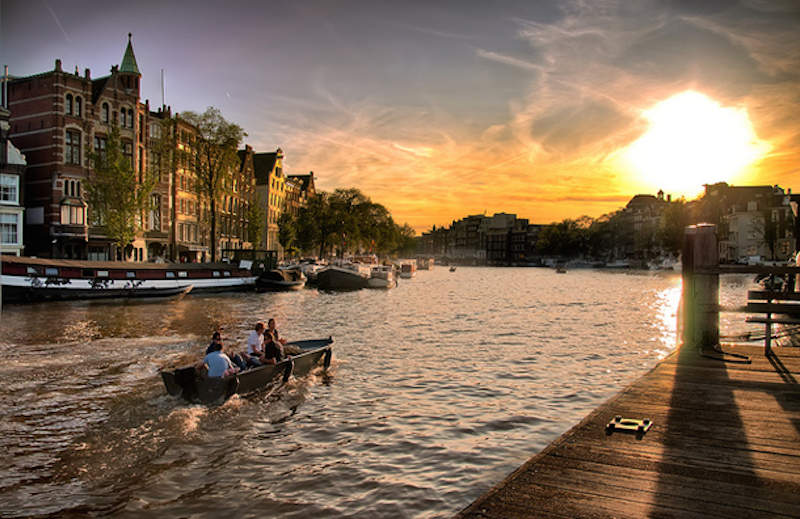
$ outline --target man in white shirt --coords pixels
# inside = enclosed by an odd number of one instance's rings
[[[264,347],[263,349],[264,339],[263,335],[265,328],[264,322],[258,322],[255,327],[254,331],[249,336],[247,340],[247,353],[249,356],[249,362],[257,366],[263,365]]]

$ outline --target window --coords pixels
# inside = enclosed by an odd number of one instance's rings
[[[105,157],[106,150],[107,144],[107,137],[97,137],[96,135],[94,145],[95,149],[95,153],[101,158]]]
[[[66,204],[61,206],[61,225],[83,225],[85,221],[85,208],[81,206],[71,205]]]
[[[124,108],[120,110],[120,127],[125,129],[126,125],[126,111]]]
[[[80,132],[76,131],[68,130],[65,137],[65,157],[64,162],[67,164],[74,164],[79,165],[81,164],[80,155],[81,150],[80,139]]]
[[[67,197],[80,198],[81,194],[80,187],[80,180],[76,179],[65,179],[64,182],[64,195]]]
[[[127,119],[128,123],[128,128],[133,129],[134,127],[134,114],[132,109],[127,109],[128,115]]]
[[[0,243],[4,245],[19,245],[20,215],[12,213],[0,213]]]
[[[0,203],[19,204],[19,176],[3,174],[0,177]]]
[[[109,123],[109,107],[108,103],[103,103],[101,109],[101,122],[106,124]]]
[[[72,94],[67,94],[65,100],[65,114],[68,115],[73,115],[73,98]]]
[[[74,113],[75,117],[82,117],[82,98],[78,96],[75,97],[75,102]]]
[[[151,204],[150,219],[149,224],[151,229],[157,231],[161,231],[161,197],[158,193],[151,196]]]
[[[130,160],[131,166],[132,168],[133,166],[133,147],[131,143],[124,143],[122,144],[123,148],[123,154]]]

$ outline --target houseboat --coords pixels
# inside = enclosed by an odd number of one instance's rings
[[[167,297],[189,292],[216,292],[242,290],[253,290],[256,277],[251,270],[251,262],[242,260],[239,264],[219,263],[146,263],[47,259],[2,255],[2,302],[21,302],[41,300],[59,300],[158,297]]]

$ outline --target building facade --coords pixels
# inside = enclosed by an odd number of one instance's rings
[[[268,250],[277,250],[282,257],[282,249],[278,237],[279,227],[278,223],[286,202],[287,186],[287,179],[283,172],[283,160],[284,156],[282,151],[279,147],[275,152],[256,153],[253,160],[256,185],[256,189],[262,210],[266,216],[266,225],[262,235],[262,242]]]
[[[112,67],[110,75],[94,80],[88,68],[83,75],[64,71],[58,59],[52,71],[28,77],[11,79],[8,85],[11,135],[28,162],[26,177],[26,254],[44,257],[75,259],[108,259],[114,255],[110,241],[103,233],[102,227],[92,225],[92,217],[85,200],[85,184],[89,174],[87,151],[103,152],[112,123],[120,128],[123,152],[130,157],[134,170],[141,172],[146,169],[146,121],[149,110],[139,99],[140,75],[129,38],[121,66]],[[130,251],[135,259],[143,259],[146,254],[144,240],[137,240]]]
[[[9,139],[10,129],[10,112],[0,105],[0,253],[20,256],[24,254],[23,228],[24,206],[24,195],[26,162],[25,158]]]
[[[787,261],[796,251],[795,233],[795,219],[791,205],[791,190],[787,193],[779,186],[731,186],[725,183],[706,186],[706,199],[716,207],[720,208],[721,215],[718,228],[720,261],[731,263],[749,263],[767,261]]]

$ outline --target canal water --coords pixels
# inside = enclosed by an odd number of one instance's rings
[[[454,273],[438,266],[390,290],[327,293],[309,289],[291,293],[192,295],[173,302],[81,302],[4,306],[2,313],[0,355],[0,517],[125,517],[438,518],[451,517],[659,361],[676,346],[676,321],[681,285],[678,273],[577,270],[562,275],[548,269],[459,267]],[[242,348],[255,321],[275,317],[284,338],[334,337],[334,359],[331,371],[292,381],[275,391],[234,398],[218,408],[190,405],[166,394],[158,373],[159,367],[200,360],[213,329],[222,328],[228,347]],[[750,281],[748,277],[724,277],[720,294],[724,305],[743,304]],[[724,314],[722,332],[736,334],[748,330],[739,315]]]

